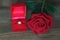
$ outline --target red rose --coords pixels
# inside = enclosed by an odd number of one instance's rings
[[[47,32],[53,25],[52,17],[44,13],[39,13],[41,14],[33,14],[31,18],[28,23],[29,28],[36,34],[41,34]]]

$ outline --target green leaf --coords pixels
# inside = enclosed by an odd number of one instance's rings
[[[29,9],[33,9],[37,3],[32,1],[33,2],[28,2],[30,1],[26,2],[27,8]]]
[[[51,4],[48,4],[47,2],[46,7],[48,11],[53,13],[57,11],[55,7]]]
[[[41,7],[42,3],[43,2],[39,3],[35,6],[35,9],[31,12],[34,13],[40,13],[41,11]],[[45,9],[45,5],[44,7],[43,10],[44,8],[43,12],[47,13],[47,10]]]
[[[41,6],[39,2],[34,8],[32,12],[33,13],[37,13],[41,12],[41,7],[39,6]]]
[[[55,7],[51,4],[47,3],[46,2],[44,8],[43,12],[47,13],[51,12],[49,13],[53,13],[57,11]],[[42,2],[40,2],[40,3],[36,5],[34,11],[33,9],[32,13],[40,13],[41,11]]]

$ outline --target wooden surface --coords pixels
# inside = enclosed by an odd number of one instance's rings
[[[29,32],[21,33],[12,33],[11,30],[11,21],[9,20],[11,20],[10,16],[11,18],[10,7],[9,9],[7,8],[2,8],[4,7],[0,8],[0,40],[60,40],[60,0],[51,0],[48,2],[51,2],[54,6],[55,4],[55,6],[57,9],[57,13],[54,13],[54,20],[56,20],[55,23],[55,28],[53,28],[47,33],[46,34],[34,35],[34,33],[30,31]],[[31,15],[30,13],[32,12],[28,12],[27,17],[28,20]],[[9,1],[7,2],[8,4],[5,3],[5,6],[9,6]],[[17,2],[14,0],[12,3],[13,3]],[[39,2],[41,0],[37,1]],[[15,1],[16,2],[14,2],[14,1]]]
[[[12,33],[12,32],[0,34],[0,40],[60,40],[60,28],[52,28],[48,33],[44,34],[36,35],[32,32],[31,31],[22,33]]]

